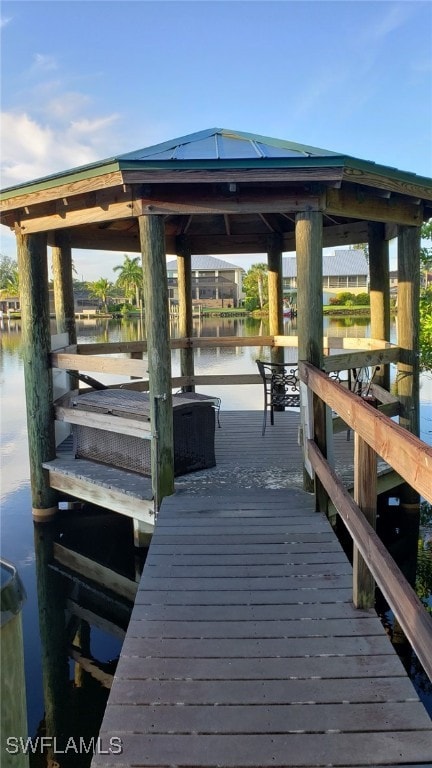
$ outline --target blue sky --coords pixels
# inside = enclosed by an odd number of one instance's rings
[[[1,102],[2,116],[1,187],[7,186],[211,127],[229,128],[310,144],[432,177],[432,5],[429,1],[317,0],[191,0],[30,0],[3,1],[1,9],[2,58],[1,63]],[[92,281],[102,275],[114,280],[112,266],[121,262],[122,254],[102,254],[96,258],[75,250],[74,258],[79,274]],[[15,256],[15,240],[2,225],[0,252]],[[243,256],[230,260],[248,266]]]

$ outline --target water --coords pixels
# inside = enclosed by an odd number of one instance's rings
[[[95,660],[99,678],[113,674],[122,643],[121,630],[126,627],[130,600],[114,598],[108,606],[101,606],[99,598],[86,588],[85,583],[80,584],[44,567],[44,560],[49,559],[53,541],[85,552],[89,558],[103,556],[107,565],[133,581],[139,574],[144,561],[137,561],[132,542],[131,521],[115,514],[102,515],[95,509],[80,514],[78,527],[74,512],[63,512],[53,525],[32,525],[23,374],[20,348],[21,334],[19,321],[12,321],[1,329],[2,436],[1,441],[2,473],[1,501],[2,505],[1,534],[2,555],[16,565],[27,592],[27,600],[22,611],[23,623],[29,735],[44,734],[45,719],[57,718],[66,725],[68,735],[91,735],[97,733],[109,690],[87,673],[78,673],[74,663],[66,656],[64,641],[64,607],[81,601],[89,612],[82,615],[101,616],[97,626],[92,626],[90,637],[86,637],[86,623],[75,622],[78,632],[66,639],[68,646],[81,644],[83,654]],[[268,349],[255,347],[196,349],[195,373],[256,373],[255,358],[268,355]],[[143,338],[140,321],[79,321],[77,328],[79,342],[129,341]],[[265,323],[254,319],[205,318],[195,321],[194,334],[217,337],[264,335],[269,332]],[[222,410],[250,409],[262,410],[262,392],[260,386],[245,385],[237,388],[219,387],[217,393],[222,399]],[[369,324],[365,318],[325,319],[325,333],[335,336],[369,336]],[[432,445],[432,373],[422,376],[421,399],[421,437]],[[50,630],[44,646],[49,645],[51,660],[49,665],[43,655],[39,629],[39,610],[43,618],[42,625]],[[89,765],[89,758],[74,755],[60,759],[62,768],[71,765],[81,768]],[[173,375],[180,373],[180,352],[175,350],[172,357]],[[286,319],[285,333],[297,334],[296,321]],[[40,754],[31,757],[31,766],[47,765]],[[431,689],[426,688],[423,697],[432,714]],[[287,362],[296,360],[296,350],[286,349]],[[44,664],[47,692],[45,708],[42,679]],[[95,375],[106,383],[113,382],[112,377]],[[200,387],[200,391],[214,394],[214,388]],[[172,328],[173,337],[179,334],[174,321]],[[51,599],[43,599],[47,589]],[[425,682],[420,679],[419,690]]]

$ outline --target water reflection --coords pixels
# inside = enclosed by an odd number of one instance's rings
[[[89,507],[85,510],[68,511],[49,524],[34,524],[34,538],[43,684],[45,711],[35,734],[30,734],[36,749],[30,756],[30,767],[86,768],[90,765],[94,742],[99,730],[134,600],[145,557],[145,551],[134,549],[132,525],[130,520]]]

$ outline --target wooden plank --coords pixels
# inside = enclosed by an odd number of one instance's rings
[[[400,353],[400,349],[397,347],[387,349],[376,349],[358,352],[353,352],[336,355],[331,355],[323,359],[322,369],[326,372],[330,372],[343,371],[349,369],[382,365],[398,362]]]
[[[146,654],[153,657],[170,658],[192,658],[217,657],[234,659],[246,657],[287,657],[322,654],[328,656],[336,654],[347,655],[388,654],[390,639],[383,635],[364,637],[330,637],[272,638],[237,639],[235,643],[230,639],[206,639],[205,643],[201,639],[169,639],[165,638],[147,639],[145,645]],[[123,648],[124,656],[138,655],[143,646],[142,639],[127,636]],[[407,678],[407,686],[412,684]],[[412,686],[407,690],[413,691]]]
[[[93,463],[82,460],[73,460],[69,463],[65,460],[55,460],[51,462],[45,462],[43,466],[48,470],[50,486],[66,494],[95,504],[103,508],[112,510],[141,521],[148,526],[149,533],[153,531],[154,525],[154,507],[153,500],[145,497],[151,496],[148,479],[135,474],[109,467],[103,468],[111,472],[112,479],[119,484],[120,489],[105,486],[98,483],[94,476],[95,470],[89,476],[83,468],[84,461],[87,466]],[[139,492],[131,488],[131,482],[135,488],[140,487]]]
[[[118,677],[124,680],[146,681],[147,679],[162,680],[254,680],[256,685],[259,680],[319,679],[330,681],[341,678],[350,679],[353,689],[358,678],[385,677],[405,677],[406,673],[399,659],[390,646],[388,646],[389,653],[346,656],[323,656],[272,657],[260,658],[256,657],[228,659],[222,658],[176,658],[146,657],[143,650],[135,656],[121,656],[117,670]]]
[[[244,706],[236,705],[227,706],[220,703],[217,707],[209,705],[184,707],[175,705],[163,707],[128,707],[124,730],[129,733],[190,733],[211,734],[248,733],[252,734],[269,733],[315,733],[334,730],[336,723],[338,730],[352,732],[369,732],[373,722],[379,722],[380,731],[430,730],[430,720],[421,703],[405,702],[392,702],[387,705],[385,718],[382,717],[382,704],[369,702],[364,704],[316,704],[312,706],[291,703],[288,715],[286,706],[276,704],[271,706],[263,705]],[[125,718],[122,704],[114,704],[109,707],[105,725],[107,729],[115,730]]]
[[[167,577],[153,578],[148,574],[146,584],[148,589],[156,591],[163,590],[183,590],[211,591],[248,590],[252,589],[256,591],[265,590],[282,591],[299,588],[314,589],[319,589],[323,582],[328,586],[346,588],[352,583],[351,575],[344,574],[340,575],[330,572],[323,577],[311,576],[306,577],[296,576],[268,577],[264,576],[244,578],[240,577],[215,577],[195,579],[186,577],[179,579],[178,577],[172,578]]]
[[[336,733],[308,734],[306,739],[303,734],[224,735],[164,735],[130,734],[127,740],[127,748],[123,747],[122,765],[157,766],[178,766],[182,755],[187,755],[187,765],[202,768],[221,766],[232,768],[265,768],[269,766],[287,766],[287,755],[291,765],[303,768],[329,766],[357,766],[360,754],[364,765],[376,766],[380,764],[388,766],[390,761],[397,763],[402,755],[405,762],[429,762],[432,748],[432,736],[427,732],[393,731],[389,738],[381,733],[370,733],[367,738],[361,733]],[[120,764],[116,755],[95,754],[92,766],[110,766]],[[121,739],[123,732],[119,726],[108,735]]]
[[[94,627],[123,641],[126,634],[126,630],[118,625],[93,611],[78,604],[76,601],[68,599],[66,602],[66,609],[70,611],[75,616],[85,621]]]
[[[229,577],[247,577],[254,578],[263,574],[263,565],[226,565],[228,564],[195,566],[188,563],[180,565],[168,565],[164,562],[158,565],[149,564],[150,569],[149,574],[150,578],[157,578],[161,576],[167,576],[181,579],[187,575],[188,578],[205,578],[222,576]],[[289,576],[318,576],[325,578],[328,570],[335,574],[352,574],[352,568],[346,560],[341,562],[321,565],[305,563],[295,564],[265,565],[265,571],[266,577]]]
[[[320,476],[342,520],[349,531],[388,603],[394,612],[405,634],[415,651],[428,676],[432,679],[432,618],[427,612],[373,529],[365,519],[361,511],[343,487],[315,445],[309,442],[309,454],[315,470]]]
[[[131,601],[134,601],[137,590],[137,584],[133,581],[105,566],[95,561],[56,542],[53,543],[53,553],[55,561],[93,581]]]
[[[152,436],[152,428],[149,422],[119,416],[115,416],[111,414],[77,410],[76,408],[70,408],[59,406],[55,406],[55,416],[57,420],[84,426],[141,438],[150,440]]]
[[[272,589],[262,590],[257,594],[254,590],[231,590],[227,591],[217,590],[207,592],[205,597],[206,605],[252,605],[256,604],[263,605],[289,605],[301,602],[305,603],[338,602],[352,602],[352,585],[348,588],[333,588],[325,586],[318,588],[306,588],[280,591],[276,593]],[[138,593],[136,599],[136,604],[145,604],[151,602],[155,604],[180,605],[202,605],[203,597],[202,591],[181,589],[181,591],[165,590],[149,591],[148,594],[143,590]]]
[[[266,554],[257,553],[253,554],[239,552],[235,554],[222,552],[218,555],[210,550],[210,554],[185,554],[183,548],[179,547],[167,553],[152,553],[147,556],[146,561],[147,568],[164,567],[166,574],[170,569],[175,570],[179,568],[192,568],[198,566],[215,566],[226,569],[232,567],[238,568],[246,565],[255,568],[265,565],[266,569],[281,566],[288,568],[301,564],[306,567],[317,568],[332,564],[336,564],[351,567],[347,562],[345,554],[341,551],[320,552],[311,552],[306,554],[296,551],[291,554],[283,552],[279,554],[270,553]]]
[[[382,624],[377,617],[366,618],[337,619],[318,619],[280,620],[275,614],[272,619],[247,621],[225,621],[221,620],[207,621],[197,619],[186,621],[177,620],[163,621],[132,618],[128,630],[128,637],[176,639],[201,639],[206,641],[210,639],[268,638],[343,637],[382,635]]]
[[[269,679],[261,680],[259,685],[253,680],[163,680],[147,680],[145,685],[138,681],[120,679],[112,691],[110,703],[123,703],[137,706],[154,704],[165,705],[181,702],[185,705],[217,705],[265,704],[270,705],[300,703],[330,703],[345,702],[350,703],[400,701],[418,701],[410,679],[401,677],[391,678],[358,678],[354,687],[351,679],[333,679],[330,685],[328,680],[306,679],[273,680]],[[429,733],[432,740],[432,728]]]
[[[261,622],[279,620],[283,621],[305,619],[311,620],[332,619],[344,620],[349,619],[376,618],[375,612],[355,609],[351,603],[338,602],[316,603],[280,604],[276,603],[265,605],[260,604],[252,605],[202,605],[198,607],[194,605],[168,605],[145,603],[138,603],[134,606],[132,620],[143,620],[160,621],[164,620],[173,621],[223,621],[227,622],[256,621]]]
[[[402,427],[390,420],[359,397],[351,393],[319,371],[306,363],[301,363],[301,379],[334,410],[375,450],[382,459],[386,461],[414,488],[427,500],[432,503],[432,489],[430,481],[432,474],[432,447],[428,446]]]
[[[148,365],[147,361],[141,360],[122,358],[110,358],[105,356],[74,354],[56,353],[52,353],[50,357],[52,367],[61,369],[82,371],[97,372],[108,374],[132,375],[144,378],[147,374],[147,369]]]

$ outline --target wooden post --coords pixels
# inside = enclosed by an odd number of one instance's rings
[[[420,279],[420,229],[415,227],[400,226],[398,236],[398,281],[397,324],[397,342],[401,349],[401,358],[397,368],[397,393],[401,405],[399,424],[418,437],[420,432],[419,407],[419,328],[420,324],[419,313]],[[405,483],[399,491],[400,511],[405,513],[406,551],[407,555],[404,572],[412,586],[415,582],[418,537],[419,529],[419,494]]]
[[[377,459],[375,451],[356,433],[354,433],[354,500],[362,510],[366,519],[375,530],[376,527],[377,479]],[[375,600],[375,582],[363,558],[354,544],[353,559],[353,601],[355,606],[359,608],[370,608],[374,606]]]
[[[76,344],[76,328],[73,286],[72,257],[70,241],[67,233],[56,233],[56,244],[52,249],[52,260],[55,308],[57,327],[57,333],[68,333],[69,337],[69,344]]]
[[[385,238],[385,225],[381,223],[369,222],[368,227],[369,261],[370,287],[371,333],[371,338],[390,341],[390,290],[389,267],[389,253],[388,242]],[[388,366],[381,366],[381,370],[375,374],[374,381],[389,391],[390,385],[390,371]]]
[[[283,283],[282,260],[282,242],[280,236],[276,234],[270,238],[268,250],[268,285],[269,307],[269,336],[283,335]],[[278,348],[273,347],[271,351],[271,361],[277,363],[284,363],[284,347]]]
[[[148,348],[150,408],[153,434],[157,428],[157,439],[151,440],[151,464],[153,487],[156,499],[161,501],[163,497],[174,492],[173,414],[172,407],[171,374],[171,362],[168,295],[163,217],[155,215],[145,215],[138,217],[143,267],[145,312]],[[155,398],[158,403],[155,407]]]
[[[191,338],[193,333],[192,290],[191,254],[185,237],[178,237],[176,241],[177,245],[177,263],[178,285],[179,313],[178,312],[179,334],[179,338]],[[180,354],[181,376],[194,376],[194,353],[193,346],[180,350]],[[192,392],[196,390],[193,384],[186,385],[182,388],[184,392]]]
[[[57,512],[57,493],[49,487],[47,474],[42,467],[43,462],[53,460],[56,454],[53,406],[53,391],[51,370],[49,361],[50,345],[50,332],[46,233],[23,235],[17,230],[18,269],[19,267],[22,318],[22,343],[26,399],[32,502],[32,509],[35,519],[46,519]]]
[[[296,240],[297,274],[298,361],[307,361],[320,369],[322,365],[323,349],[323,303],[322,280],[322,212],[305,211],[297,214],[295,234]],[[313,398],[314,438],[324,456],[326,456],[326,423],[325,404],[314,394]],[[327,511],[327,495],[319,480],[315,477],[315,488],[317,507],[320,511]],[[304,489],[309,491],[313,490],[313,483],[306,470],[304,470]],[[305,452],[307,442],[304,435]]]

